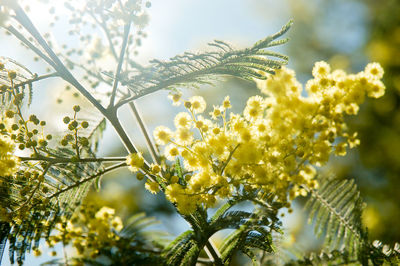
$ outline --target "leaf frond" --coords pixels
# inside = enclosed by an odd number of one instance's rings
[[[1,206],[9,212],[18,214],[13,221],[11,231],[8,237],[10,245],[10,259],[13,264],[17,255],[16,259],[19,264],[23,262],[25,254],[33,248],[37,248],[42,237],[47,238],[57,222],[60,222],[60,217],[69,218],[85,196],[95,180],[90,178],[98,173],[103,169],[102,165],[98,162],[66,163],[56,163],[40,164],[33,166],[28,162],[23,162],[21,170],[16,174],[20,177],[0,177],[0,190],[5,193],[0,193]],[[64,148],[53,149],[47,148],[47,151],[56,157],[68,158],[74,155],[74,151]],[[34,181],[24,178],[25,171],[32,172],[43,173],[43,177]],[[87,157],[94,157],[94,154],[88,149],[82,149],[81,155]]]
[[[0,62],[4,64],[5,68],[0,71],[0,86],[2,89],[0,92],[0,111],[6,110],[12,106],[12,102],[13,98],[12,93],[9,89],[14,86],[16,93],[21,93],[25,97],[26,93],[28,97],[28,105],[30,105],[32,98],[32,84],[35,79],[37,75],[32,73],[30,70],[23,65],[12,59],[7,57],[0,56]],[[8,71],[15,71],[16,77],[11,81],[8,75]]]
[[[161,89],[173,88],[177,86],[196,87],[200,84],[209,83],[210,79],[223,75],[227,75],[249,80],[266,78],[264,73],[269,73],[273,74],[275,70],[280,68],[287,63],[288,57],[277,53],[265,50],[263,49],[273,46],[285,43],[288,39],[280,40],[276,40],[289,30],[292,23],[290,20],[279,32],[259,41],[250,48],[235,50],[225,42],[217,40],[208,44],[217,50],[201,53],[195,53],[187,52],[182,55],[178,55],[172,58],[168,61],[154,60],[150,61],[151,65],[146,68],[131,72],[127,80],[122,81],[123,84],[127,85],[133,95],[132,98],[137,98]],[[272,59],[270,57],[279,59],[280,60]]]
[[[358,190],[353,180],[348,180],[333,179],[329,180],[322,180],[320,188],[316,190],[310,190],[311,196],[304,208],[309,211],[309,223],[314,222],[314,227],[317,237],[325,234],[324,243],[331,250],[341,249],[345,247],[351,256],[357,255],[362,247],[365,243],[365,233],[362,227],[361,221],[362,201]]]

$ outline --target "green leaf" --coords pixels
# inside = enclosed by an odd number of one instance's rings
[[[293,23],[293,20],[291,20],[286,24],[284,25],[280,31],[272,35],[267,37],[264,39],[259,41],[255,44],[254,45],[252,49],[257,50],[268,47],[270,47],[271,43],[272,42],[283,35],[289,30]]]
[[[242,211],[229,211],[227,212],[226,212],[221,216],[217,219],[213,221],[210,225],[210,226],[214,232],[224,229],[233,229],[238,228],[246,222],[246,221],[254,216],[253,213]]]
[[[228,75],[248,80],[259,79],[266,79],[265,75],[258,72],[260,71],[274,74],[274,69],[279,69],[283,65],[287,64],[288,57],[280,54],[264,50],[265,48],[285,43],[288,39],[280,40],[276,40],[289,30],[292,22],[288,22],[279,32],[268,37],[258,42],[250,48],[235,50],[227,43],[218,40],[208,44],[218,50],[201,53],[193,53],[187,52],[182,55],[175,56],[168,61],[152,60],[150,66],[139,71],[136,69],[130,73],[129,78],[121,83],[128,85],[133,96],[129,98],[138,98],[161,89],[172,88],[177,86],[196,87],[198,84],[207,83],[213,78],[223,75]],[[279,60],[274,60],[267,57],[273,57],[281,59]],[[126,98],[121,102],[126,103]]]
[[[185,266],[188,265],[196,265],[197,259],[199,255],[200,251],[200,250],[197,244],[195,242],[191,247],[186,253],[180,264],[181,265]]]
[[[305,207],[310,212],[309,217],[310,222],[314,221],[314,227],[315,231],[318,236],[325,234],[324,245],[331,250],[340,249],[343,245],[352,257],[358,255],[362,246],[366,244],[365,233],[362,227],[361,219],[362,205],[361,197],[353,180],[326,179],[321,181],[320,189],[316,190],[310,190],[311,196]]]
[[[105,118],[99,118],[93,117],[93,121],[89,121],[89,127],[84,131],[87,136],[88,139],[90,144],[91,144],[91,148],[93,152],[97,152],[100,140],[102,139],[103,135],[104,132],[106,128],[107,122]]]
[[[169,255],[174,253],[176,249],[178,249],[181,244],[185,243],[191,239],[193,235],[193,231],[189,230],[186,231],[177,237],[165,248],[163,252],[165,257],[169,257]]]
[[[42,237],[48,237],[60,217],[64,217],[69,218],[85,196],[97,176],[103,169],[100,163],[96,162],[72,163],[48,163],[44,165],[40,164],[33,166],[29,163],[23,162],[21,168],[16,177],[0,177],[0,191],[5,192],[0,194],[1,207],[6,208],[11,213],[20,211],[25,215],[13,221],[11,232],[9,236],[10,244],[10,259],[13,264],[16,255],[16,259],[18,263],[22,263],[26,252],[30,251],[34,247],[38,247],[39,241]],[[56,149],[46,148],[49,153],[56,157],[69,158],[75,154],[75,152],[66,148],[62,148]],[[43,180],[33,182],[28,179],[23,178],[25,171],[29,172],[36,171],[44,175]],[[95,156],[89,149],[81,149],[81,156],[88,158]],[[21,194],[21,191],[27,191],[26,194]]]
[[[0,70],[0,87],[4,85],[10,89],[13,84],[16,93],[21,93],[25,96],[26,91],[26,87],[28,87],[28,107],[32,100],[32,82],[38,75],[34,74],[27,68],[21,64],[10,58],[0,56],[0,63],[3,63],[6,67],[2,70]],[[11,91],[8,90],[0,91],[0,111],[3,111],[12,107],[12,101],[13,97]],[[8,70],[12,70],[16,72],[16,78],[14,79],[12,84],[8,76]]]

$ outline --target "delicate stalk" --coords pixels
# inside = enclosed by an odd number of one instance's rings
[[[205,249],[206,253],[211,255],[212,259],[213,259],[214,265],[223,265],[223,263],[220,257],[221,256],[218,251],[216,247],[213,244],[210,239],[206,242],[206,244]]]
[[[118,57],[113,44],[112,41],[110,34],[104,22],[104,21],[102,22],[98,22],[102,29],[103,29],[108,40],[111,51],[116,61],[117,59],[118,61]]]
[[[70,158],[59,157],[55,158],[40,156],[36,156],[38,157],[20,157],[18,158],[22,161],[44,161],[49,162],[53,164],[60,163],[80,163],[101,162],[122,162],[126,160],[126,157],[116,157],[96,158],[79,158],[79,160],[73,160]]]
[[[102,21],[99,21],[96,17],[92,12],[89,13],[91,16],[96,22],[103,30],[109,43],[110,51],[111,49],[112,54],[116,61],[118,61],[118,57],[113,44],[112,41],[112,39],[104,21],[102,16]]]
[[[114,77],[114,81],[112,89],[112,92],[109,105],[108,108],[112,108],[114,105],[117,89],[119,81],[120,71],[121,73],[122,66],[127,45],[131,24],[129,21],[124,27],[124,31],[123,42],[121,48],[120,54],[116,71]]]
[[[221,170],[220,174],[222,175],[223,174],[226,167],[230,161],[233,155],[236,150],[240,145],[241,144],[237,144],[235,147],[230,153],[228,158],[221,169]]]
[[[144,136],[146,141],[147,147],[150,153],[152,158],[155,163],[160,164],[159,157],[159,155],[155,148],[154,144],[152,142],[147,129],[141,116],[134,102],[132,101],[133,102],[129,102],[129,106],[132,112],[138,123],[142,133]]]
[[[40,180],[32,192],[28,199],[15,210],[15,212],[16,212],[21,209],[29,203],[39,188],[43,181],[44,180]],[[51,165],[49,164],[44,170],[42,176],[45,176],[48,170],[50,169]]]
[[[50,199],[56,197],[61,194],[74,188],[79,186],[84,183],[94,179],[104,174],[112,171],[119,168],[126,166],[126,163],[124,162],[122,163],[120,163],[107,168],[102,171],[101,171],[96,174],[84,179],[79,181],[72,185],[60,190],[46,198]]]
[[[14,88],[20,87],[28,84],[42,80],[49,78],[55,77],[59,77],[59,74],[56,72],[52,73],[39,76],[35,76],[34,78],[14,85]]]
[[[56,69],[56,64],[47,56],[41,51],[33,44],[27,39],[16,29],[12,26],[8,26],[6,29],[11,33],[24,44],[30,49],[44,60],[55,69]]]

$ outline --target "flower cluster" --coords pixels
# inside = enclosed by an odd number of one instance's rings
[[[19,165],[19,161],[18,157],[14,156],[13,154],[15,147],[15,146],[11,139],[6,136],[0,136],[0,176],[12,176],[18,169]]]
[[[181,214],[190,214],[200,205],[207,207],[212,206],[218,198],[228,198],[238,194],[242,191],[257,191],[260,199],[272,195],[285,206],[290,206],[290,200],[298,196],[307,194],[306,188],[315,188],[319,186],[315,179],[317,167],[326,164],[332,152],[338,156],[345,156],[347,148],[358,146],[357,133],[349,133],[343,115],[355,115],[366,96],[377,98],[384,94],[385,87],[381,81],[384,72],[378,63],[368,64],[363,72],[356,74],[347,74],[341,70],[332,71],[326,62],[316,62],[312,72],[314,78],[307,82],[306,87],[307,96],[303,96],[303,87],[296,79],[294,72],[284,67],[266,80],[257,80],[258,87],[265,96],[254,96],[249,98],[242,114],[226,114],[231,105],[228,95],[220,106],[214,106],[210,120],[200,115],[206,110],[206,103],[202,97],[195,96],[184,102],[187,112],[178,113],[174,119],[175,131],[163,126],[157,127],[154,132],[156,143],[160,145],[166,145],[164,151],[165,158],[171,161],[179,160],[183,161],[184,171],[178,176],[159,177],[166,181],[165,192],[167,198],[176,205]],[[179,93],[170,97],[176,106],[182,101]],[[133,155],[127,159],[133,161],[138,155]]]
[[[105,246],[113,246],[120,238],[117,233],[122,230],[123,226],[121,218],[115,215],[115,210],[108,207],[103,207],[98,211],[95,206],[89,205],[81,207],[80,211],[74,214],[71,220],[67,222],[59,222],[56,226],[58,233],[52,236],[48,240],[48,245],[52,247],[61,241],[64,245],[71,243],[81,257],[86,257],[97,258],[100,249]]]

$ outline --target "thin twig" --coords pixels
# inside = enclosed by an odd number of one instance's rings
[[[120,56],[119,56],[117,68],[114,77],[114,81],[112,89],[112,92],[109,105],[108,108],[112,108],[114,105],[116,94],[117,89],[119,81],[120,71],[121,73],[122,66],[127,45],[131,24],[129,21],[124,27],[124,31],[123,42],[121,47]]]
[[[240,145],[240,143],[235,146],[235,147],[230,153],[228,158],[224,164],[221,170],[221,173],[220,174],[222,175],[226,167],[230,161],[233,155],[233,154]]]
[[[152,158],[155,163],[160,164],[159,159],[159,155],[155,148],[154,144],[152,142],[147,129],[141,116],[134,102],[133,101],[129,103],[129,106],[132,112],[138,123],[143,135],[144,135],[148,149],[150,152]]]
[[[116,157],[96,158],[79,158],[79,160],[74,160],[70,158],[59,157],[55,158],[40,156],[36,156],[38,157],[20,157],[18,158],[22,161],[46,161],[54,164],[59,163],[80,163],[101,162],[122,162],[126,160],[126,157]]]
[[[41,51],[33,44],[27,39],[16,29],[12,26],[8,26],[6,29],[11,33],[24,44],[27,46],[35,53],[44,60],[55,69],[56,69],[56,64],[47,56]]]
[[[77,182],[72,185],[60,190],[46,198],[50,199],[56,197],[61,194],[74,188],[79,186],[84,183],[96,178],[106,173],[127,165],[126,164],[125,162],[121,163],[120,163],[107,168],[102,171],[101,171],[96,174],[84,179]]]
[[[95,21],[103,30],[109,43],[109,46],[114,57],[116,61],[118,61],[118,57],[113,44],[112,41],[112,39],[108,30],[106,24],[103,19],[103,16],[102,19],[101,17],[102,21],[98,21],[100,20],[96,18],[95,14],[93,14],[92,12],[88,12]]]
[[[35,82],[49,78],[55,77],[59,77],[59,74],[57,72],[53,72],[53,73],[43,75],[34,77],[34,78],[19,83],[14,85],[14,89],[15,88],[29,84]]]
[[[214,261],[214,265],[223,265],[223,263],[220,257],[221,256],[218,251],[216,247],[213,244],[210,239],[206,242],[206,244],[205,249],[207,254],[209,252],[211,255]]]

